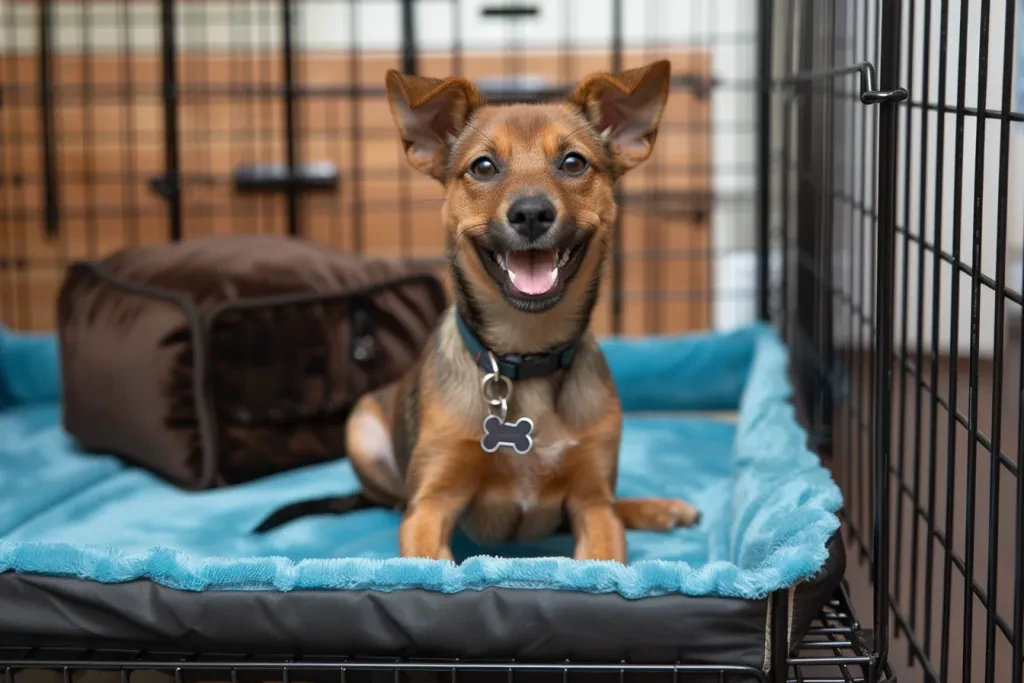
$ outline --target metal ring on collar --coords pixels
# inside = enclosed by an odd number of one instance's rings
[[[508,401],[512,393],[512,382],[508,378],[496,373],[487,373],[482,380],[482,390],[484,397],[491,406],[499,406]],[[495,387],[504,385],[504,393],[495,393]]]

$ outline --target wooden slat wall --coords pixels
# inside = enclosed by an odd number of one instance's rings
[[[42,130],[37,88],[39,65],[34,56],[0,57],[7,74],[0,128],[0,322],[21,329],[53,329],[55,296],[68,260],[104,255],[128,245],[165,243],[169,233],[167,203],[149,187],[149,180],[163,174],[165,160],[159,55],[137,55],[127,64],[116,55],[63,55],[53,57],[61,223],[58,237],[47,237],[44,226]],[[390,256],[437,257],[445,246],[439,222],[441,187],[407,169],[383,97],[351,98],[311,94],[297,102],[300,160],[334,162],[342,173],[339,190],[306,194],[300,201],[302,235],[327,246]],[[241,232],[286,233],[286,202],[283,195],[238,194],[229,183],[232,170],[241,163],[285,161],[282,99],[272,91],[282,85],[280,57],[274,53],[179,55],[178,74],[183,93],[178,110],[181,170],[184,176],[182,229],[185,237]],[[623,207],[624,330],[628,333],[685,331],[709,326],[711,270],[707,205],[666,217],[632,201]],[[680,89],[672,94],[658,146],[651,160],[623,182],[626,193],[707,193],[710,180],[709,100]],[[397,54],[360,53],[354,65],[349,54],[316,52],[300,55],[296,77],[302,88],[346,88],[352,81],[379,90],[385,70],[399,63]],[[589,72],[608,68],[608,53],[575,53],[569,61],[554,54],[527,54],[520,61],[525,72],[578,78]],[[463,74],[474,79],[504,72],[506,57],[498,54],[463,54]],[[706,76],[711,72],[707,53],[696,51],[669,53],[675,72]],[[421,72],[441,76],[453,71],[449,55],[422,55]],[[610,302],[606,290],[594,320],[597,332],[610,332]],[[646,62],[644,55],[626,53],[626,67]],[[228,87],[249,91],[224,94]]]

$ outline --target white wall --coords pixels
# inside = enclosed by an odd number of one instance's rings
[[[708,37],[751,33],[755,28],[757,0],[695,0],[628,0],[625,13],[624,42],[627,47],[639,47],[653,39],[669,44],[700,43]],[[358,28],[357,45],[368,50],[397,50],[400,46],[400,3],[396,0],[370,0],[352,3],[347,0],[296,0],[296,31],[306,49],[338,50],[350,48],[350,29],[353,18]],[[255,24],[263,45],[278,45],[280,12],[277,3],[213,0],[206,2],[177,2],[176,15],[187,23],[179,31],[183,48],[225,49],[231,45],[232,37],[241,35],[232,19],[244,18],[246,24]],[[540,8],[538,16],[520,20],[520,38],[525,49],[553,49],[561,45],[566,18],[571,24],[574,46],[607,49],[611,38],[612,0],[536,0],[530,3]],[[93,51],[120,50],[124,5],[118,0],[91,0],[87,3],[53,2],[57,50],[78,51],[87,39]],[[504,4],[497,0],[464,0],[460,4],[464,48],[474,50],[501,49],[508,33],[501,20],[482,18],[482,7]],[[421,50],[450,50],[453,36],[452,5],[438,0],[424,0],[416,4],[418,44]],[[8,17],[13,11],[20,29],[15,50],[28,51],[36,49],[35,21],[40,3],[0,1],[0,36],[4,50],[9,50]],[[158,46],[160,3],[155,1],[127,3],[134,46],[137,50],[153,50]],[[736,57],[722,51],[723,70],[733,73]],[[748,48],[753,61],[753,43]]]

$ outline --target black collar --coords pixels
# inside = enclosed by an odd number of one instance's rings
[[[573,340],[547,352],[532,354],[521,354],[495,355],[499,373],[511,380],[523,380],[544,377],[569,367],[572,363],[579,345],[579,340]],[[469,327],[456,307],[454,313],[457,325],[461,338],[477,364],[483,371],[488,373],[493,371],[488,349]]]

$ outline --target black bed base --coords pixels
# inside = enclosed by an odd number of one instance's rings
[[[64,683],[74,683],[66,672],[86,669],[113,672],[92,683],[129,683],[132,671],[155,670],[170,675],[158,683],[197,683],[206,681],[305,683],[514,683],[570,683],[569,678],[584,678],[594,683],[769,683],[890,682],[871,649],[872,640],[852,617],[842,578],[846,566],[845,545],[839,532],[829,540],[827,561],[814,577],[760,599],[669,595],[632,601],[618,595],[497,588],[446,595],[429,591],[177,591],[146,580],[107,585],[70,578],[0,572],[0,668],[9,683],[40,683],[33,678],[14,680],[17,670],[47,668],[65,672]]]
[[[896,678],[887,666],[881,667],[871,648],[871,633],[863,630],[852,613],[845,585],[841,585],[812,623],[801,643],[784,657],[785,667],[773,666],[767,673],[753,667],[730,664],[635,663],[593,664],[571,661],[548,662],[364,659],[304,655],[277,656],[242,652],[204,653],[182,651],[169,642],[167,648],[135,649],[82,648],[69,643],[0,643],[0,683],[34,683],[33,671],[46,670],[62,673],[63,683],[70,683],[82,672],[105,672],[109,675],[93,680],[130,683],[133,674],[144,671],[163,675],[169,683],[196,683],[208,681],[300,683],[571,683],[799,683],[896,683]],[[785,593],[778,593],[775,607],[784,608]]]

